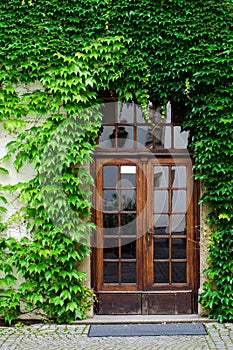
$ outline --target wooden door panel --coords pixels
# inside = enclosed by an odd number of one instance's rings
[[[97,310],[96,311],[97,314],[110,314],[114,315],[129,314],[141,314],[141,308],[142,304],[141,299],[141,293],[126,293],[122,292],[116,293],[111,293],[101,292],[97,294],[98,302],[96,305]]]

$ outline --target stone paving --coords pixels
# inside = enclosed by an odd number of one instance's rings
[[[88,333],[89,325],[82,324],[80,325],[47,325],[39,324],[30,326],[16,327],[0,327],[0,349],[9,350],[87,350],[175,350],[190,350],[225,349],[229,350],[233,349],[233,324],[228,323],[224,324],[219,324],[215,322],[209,322],[205,324],[208,335],[203,336],[159,336],[137,337],[107,337],[103,338],[95,337],[88,337]]]

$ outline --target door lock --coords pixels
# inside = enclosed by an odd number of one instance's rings
[[[149,230],[147,230],[146,235],[147,246],[150,246],[152,242],[153,232],[152,232]]]

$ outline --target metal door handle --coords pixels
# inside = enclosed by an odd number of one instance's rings
[[[146,237],[147,245],[150,246],[152,241],[153,234],[154,233],[149,230],[147,230],[146,235]]]

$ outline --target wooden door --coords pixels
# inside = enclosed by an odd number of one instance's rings
[[[197,262],[194,238],[194,211],[192,169],[191,160],[166,158],[144,158],[134,160],[120,159],[97,159],[96,164],[96,222],[97,226],[95,246],[94,273],[94,284],[98,301],[96,309],[98,314],[190,314],[195,312],[197,287],[196,266]]]

